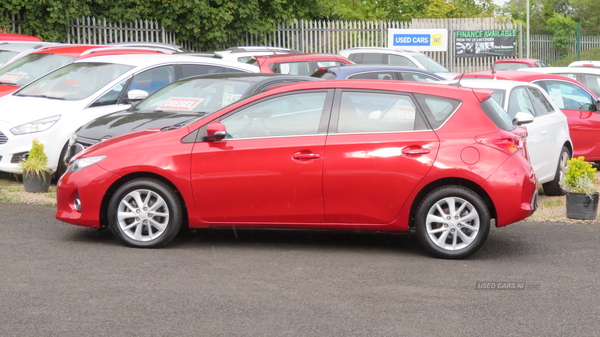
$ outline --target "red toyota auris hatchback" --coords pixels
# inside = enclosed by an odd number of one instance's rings
[[[199,114],[197,119],[183,124],[135,132],[101,142],[76,155],[58,184],[57,219],[73,224],[98,228],[109,227],[124,244],[136,247],[158,247],[171,241],[183,225],[192,228],[228,227],[245,228],[354,230],[399,232],[415,230],[425,248],[440,258],[461,258],[474,254],[486,240],[492,218],[498,228],[528,217],[536,207],[536,179],[524,149],[525,131],[514,126],[504,111],[491,97],[492,91],[443,85],[371,80],[331,80],[279,86],[235,103],[213,114]],[[212,99],[224,99],[236,93],[216,91]]]

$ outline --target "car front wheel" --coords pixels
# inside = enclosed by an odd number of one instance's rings
[[[566,191],[560,186],[560,182],[564,179],[568,161],[571,157],[570,151],[567,147],[563,146],[561,150],[557,167],[555,175],[554,180],[546,183],[542,185],[545,195],[552,196],[561,196],[566,194]]]
[[[422,245],[436,257],[452,259],[464,258],[473,254],[483,245],[489,232],[490,224],[489,210],[483,200],[471,190],[461,186],[445,186],[430,192],[423,200],[417,211],[415,225],[418,238]]]
[[[157,247],[167,244],[177,235],[182,223],[182,206],[176,194],[171,187],[158,179],[141,178],[129,181],[120,187],[111,198],[108,209],[109,227],[116,237],[129,246],[149,248]]]

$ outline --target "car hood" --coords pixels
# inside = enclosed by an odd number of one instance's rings
[[[86,101],[68,101],[37,97],[26,97],[10,95],[2,98],[1,101],[0,120],[13,126],[15,126],[41,119],[57,115],[64,115],[75,112],[80,111],[85,107]]]
[[[111,138],[131,132],[151,128],[163,127],[182,123],[197,118],[201,115],[194,113],[166,112],[130,112],[125,110],[104,116],[98,118],[82,126],[77,132],[77,136],[88,140],[97,142],[103,139]]]

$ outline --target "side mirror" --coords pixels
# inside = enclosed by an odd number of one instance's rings
[[[600,111],[600,101],[596,101],[594,105],[595,107],[595,111]]]
[[[149,93],[143,90],[132,90],[127,93],[127,97],[129,102],[138,101],[142,100],[148,97]]]
[[[209,142],[215,142],[223,140],[226,136],[227,134],[225,125],[219,122],[212,122],[214,123],[210,123],[207,127],[207,137],[204,139]]]
[[[516,125],[522,125],[530,123],[534,121],[534,120],[533,116],[527,113],[522,112],[518,112],[515,116],[513,120],[513,124]]]

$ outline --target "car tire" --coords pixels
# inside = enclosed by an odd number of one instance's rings
[[[571,158],[571,153],[567,147],[563,146],[560,154],[554,179],[553,180],[542,185],[543,189],[545,195],[552,196],[561,196],[566,194],[566,191],[560,186],[560,182],[564,179],[565,174],[568,160]]]
[[[458,259],[472,255],[481,247],[486,240],[490,229],[490,215],[487,205],[476,193],[469,189],[461,186],[446,186],[435,189],[424,198],[417,210],[415,221],[415,228],[420,242],[430,253],[439,258]]]
[[[65,172],[66,172],[67,168],[67,164],[64,160],[68,150],[68,147],[69,143],[67,142],[62,149],[60,154],[58,163],[57,168],[53,176],[53,180],[58,181]]]
[[[142,248],[153,248],[162,246],[170,242],[178,233],[182,224],[182,205],[175,191],[168,185],[160,180],[149,178],[140,178],[129,181],[118,188],[110,200],[108,210],[108,217],[109,227],[116,237],[128,246]]]

